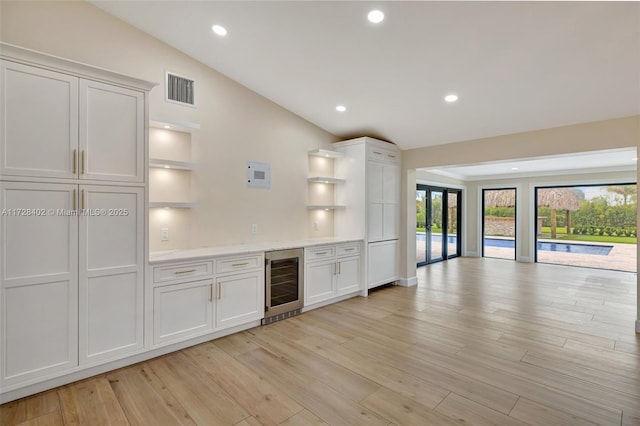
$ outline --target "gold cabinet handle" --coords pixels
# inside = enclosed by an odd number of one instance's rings
[[[213,283],[210,284],[209,301],[212,302],[213,300]]]
[[[324,255],[328,253],[325,251],[323,252],[317,252],[316,255]]]
[[[373,154],[382,155],[382,152],[374,151],[373,150]]]
[[[73,174],[75,175],[77,172],[77,149],[74,149],[73,152]]]
[[[388,154],[388,157],[392,158],[396,158],[396,156],[394,155]]]
[[[191,269],[187,270],[175,271],[175,274],[185,274],[189,273],[196,272],[196,269]]]
[[[76,200],[77,193],[76,189],[73,189],[73,209],[74,211],[77,210],[77,198]],[[74,172],[75,174],[75,171]]]
[[[348,251],[353,251],[354,250],[353,246],[352,248],[346,248],[343,250]]]
[[[81,204],[82,210],[84,210],[86,209],[85,196],[85,191],[84,188],[81,192],[82,198],[82,206]]]
[[[219,301],[221,299],[222,287],[222,283],[220,282],[218,282],[218,297]]]
[[[81,155],[82,162],[81,173],[84,174],[85,174],[86,166],[86,154],[85,150],[82,150]]]
[[[249,262],[244,262],[240,263],[235,263],[231,265],[234,267],[244,266],[249,264]]]

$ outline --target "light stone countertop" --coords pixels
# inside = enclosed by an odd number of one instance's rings
[[[302,248],[328,244],[334,244],[358,241],[362,241],[362,239],[329,237],[331,238],[323,238],[269,242],[251,243],[232,245],[209,246],[205,247],[189,249],[181,249],[151,252],[149,255],[149,264],[153,265],[155,264],[176,261],[187,261],[208,258],[232,255],[239,255],[251,253],[262,252],[295,248]]]

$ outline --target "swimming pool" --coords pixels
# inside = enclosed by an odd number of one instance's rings
[[[537,249],[543,251],[547,251],[567,253],[583,254],[600,255],[605,256],[609,254],[613,247],[609,245],[578,244],[572,243],[550,242],[537,242]],[[511,239],[491,238],[484,238],[485,245],[490,247],[515,248],[515,241]],[[426,241],[426,234],[417,233],[416,236],[417,241]],[[449,244],[455,244],[457,236],[449,236],[447,239]],[[439,243],[442,239],[441,235],[436,234],[432,237],[434,242]]]

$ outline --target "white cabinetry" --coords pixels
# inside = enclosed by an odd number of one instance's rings
[[[0,43],[0,212],[0,385],[3,397],[7,393],[139,352],[143,349],[143,304],[146,226],[145,203],[146,108],[147,94],[153,84],[100,69]]]
[[[325,245],[305,248],[305,307],[311,306],[341,296],[362,290],[360,246],[358,242],[335,245]]]
[[[80,215],[79,244],[80,265],[79,274],[79,299],[80,363],[92,363],[143,348],[143,273],[145,261],[144,250],[144,188],[79,185],[80,206],[87,213]]]
[[[175,342],[259,320],[264,316],[264,258],[262,253],[212,259],[196,262],[183,262],[154,266],[153,303],[153,325],[154,345],[161,345]]]
[[[49,210],[71,211],[76,201],[77,185],[65,185],[0,182],[0,211],[4,212],[0,218],[0,256],[2,287],[0,312],[2,312],[0,334],[2,384],[7,386],[77,367],[78,360],[78,216],[48,215]],[[41,215],[29,215],[26,209],[32,209]]]
[[[4,93],[2,105],[2,124],[5,131],[0,132],[0,148],[4,154],[0,170],[2,176],[15,176],[105,180],[142,183],[144,179],[145,131],[145,97],[144,92],[84,79],[61,73],[3,60],[0,67],[2,88]]]
[[[366,281],[369,288],[399,280],[399,253],[400,191],[400,153],[395,145],[370,138],[365,137],[333,144],[335,150],[344,154],[346,159],[337,163],[336,174],[345,177],[347,184],[338,189],[337,199],[345,204],[345,210],[337,213],[335,222],[336,236],[342,238],[365,238]]]

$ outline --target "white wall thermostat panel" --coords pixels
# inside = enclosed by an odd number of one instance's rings
[[[270,189],[271,185],[271,179],[270,164],[258,162],[248,161],[247,164],[247,188],[253,188]]]

